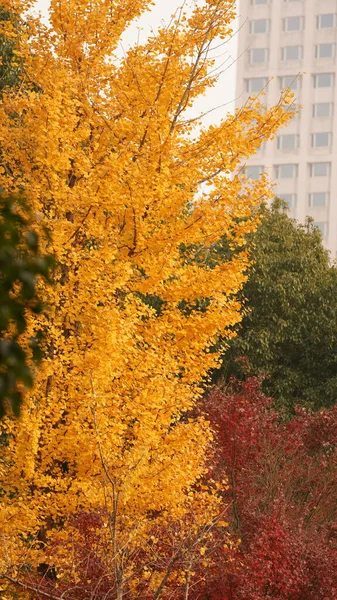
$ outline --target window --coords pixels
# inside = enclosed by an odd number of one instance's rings
[[[309,194],[309,206],[312,207],[327,206],[328,202],[328,193],[326,192],[316,192]]]
[[[252,165],[248,166],[244,169],[244,173],[248,178],[253,179],[258,179],[259,176],[264,172],[265,168],[264,166],[260,165],[254,166],[256,165]]]
[[[295,45],[293,46],[287,46],[282,48],[281,51],[282,60],[284,61],[291,60],[301,60],[303,56],[303,47],[299,45]]]
[[[269,56],[269,49],[267,48],[254,48],[250,50],[250,64],[259,64],[268,62]]]
[[[254,5],[260,5],[267,4],[273,0],[251,0],[251,4]]]
[[[326,226],[328,225],[327,222],[315,222],[314,225],[317,229],[319,229],[323,238],[325,238],[327,234],[328,227]]]
[[[324,43],[316,45],[315,50],[315,57],[318,58],[334,58],[335,54],[335,44],[331,43]]]
[[[336,14],[332,13],[327,13],[329,14],[321,14],[317,16],[317,28],[319,29],[335,27],[336,23]]]
[[[288,75],[279,78],[280,80],[280,86],[282,89],[285,88],[290,88],[291,90],[295,90],[299,89],[301,84],[301,80],[300,76],[296,75]]]
[[[295,208],[297,203],[297,195],[293,193],[289,193],[283,194],[284,193],[279,193],[279,197],[281,198],[288,204],[289,208]]]
[[[312,147],[317,147],[315,148],[322,147],[327,147],[330,145],[332,134],[329,132],[318,132],[320,133],[316,133],[312,134]]]
[[[285,134],[283,135],[279,135],[277,138],[277,145],[278,149],[285,149],[289,150],[298,148],[299,142],[299,136],[296,134]]]
[[[333,107],[334,107],[333,103],[315,103],[317,104],[313,104],[313,117],[329,117],[333,116]]]
[[[261,91],[267,84],[269,80],[265,77],[258,77],[256,78],[251,78],[246,80],[246,90],[249,92],[257,93]]]
[[[291,32],[292,31],[299,31],[304,29],[304,17],[300,16],[290,16],[283,19],[283,31]]]
[[[275,166],[275,174],[276,178],[296,178],[298,173],[298,165],[296,164],[281,164],[283,165],[279,165]]]
[[[310,176],[313,177],[329,176],[330,172],[331,163],[329,162],[317,162],[315,163],[311,163],[310,166]]]
[[[320,73],[315,75],[314,76],[314,87],[317,88],[322,88],[333,87],[334,83],[334,74],[332,73]]]
[[[250,20],[250,33],[253,34],[257,34],[268,33],[270,28],[270,20],[268,19],[258,19],[254,20]]]

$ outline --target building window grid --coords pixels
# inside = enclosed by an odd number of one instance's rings
[[[309,167],[310,177],[327,177],[330,175],[331,169],[331,163],[329,162],[315,162],[313,163],[309,163]]]
[[[315,45],[315,55],[316,59],[336,58],[336,43],[321,43]],[[285,134],[277,137],[277,148],[282,149],[294,149],[299,147],[299,134]],[[331,173],[331,162],[309,163],[310,177],[328,177]],[[314,77],[314,88],[332,88],[335,83],[335,73],[316,73]],[[330,146],[332,142],[332,132],[316,132],[311,134],[312,147],[321,148]],[[313,117],[332,117],[334,112],[334,102],[322,102],[313,104]],[[329,202],[329,192],[311,192],[309,196],[309,206],[314,207],[326,207]],[[299,45],[282,48],[282,60],[301,60],[303,56],[303,47]],[[322,29],[337,26],[337,15],[334,13],[317,15],[317,28]],[[304,27],[304,17],[301,17],[292,23],[283,18],[283,31],[301,31]],[[283,167],[293,167],[292,175],[283,175],[283,177],[297,177],[298,171],[298,165],[274,165],[276,177],[280,178]],[[284,199],[291,209],[296,207],[297,199],[297,193],[278,193]],[[269,55],[269,48],[264,48],[260,55],[260,60],[250,59],[251,64],[267,63]],[[315,226],[322,232],[322,237],[326,239],[328,232],[328,221],[316,221]],[[252,4],[267,4],[273,0],[250,0]],[[270,32],[270,19],[259,19],[266,22],[265,32]],[[301,2],[304,0],[282,0],[286,3]],[[280,78],[281,82],[285,82],[285,77]],[[300,84],[296,83],[296,87]]]
[[[318,73],[313,75],[314,81],[314,88],[332,88],[334,85],[334,73],[329,72],[331,73]]]
[[[334,104],[331,102],[325,102],[321,103],[317,103],[313,104],[313,117],[321,118],[324,117],[332,117],[334,112]]]
[[[283,76],[279,77],[280,87],[282,89],[288,88],[294,91],[300,89],[301,85],[301,76],[297,75],[285,75],[287,76]]]
[[[336,27],[336,14],[334,13],[324,13],[326,14],[321,14],[317,15],[316,25],[317,29],[321,29],[330,28]]]
[[[262,18],[260,19],[255,19],[251,20],[249,24],[250,32],[252,34],[260,34],[269,33],[270,29],[270,19]]]
[[[258,179],[261,174],[265,172],[265,166],[263,165],[248,165],[250,166],[246,166],[243,170],[243,174],[248,178],[254,180]]]
[[[268,78],[264,77],[258,77],[254,78],[249,78],[245,80],[246,84],[246,91],[250,93],[258,93],[262,91],[264,89],[268,82]]]
[[[333,43],[320,43],[315,46],[315,58],[317,59],[334,58],[335,56],[335,49],[336,45]]]
[[[329,196],[328,192],[313,192],[309,194],[309,205],[311,208],[322,207],[326,207],[328,204]]]
[[[304,31],[304,25],[305,21],[303,16],[288,16],[283,18],[283,28],[282,26],[283,31],[288,32]]]
[[[331,145],[332,137],[332,133],[330,132],[316,132],[312,134],[311,135],[311,146],[314,148],[326,148],[330,146]]]
[[[253,65],[258,64],[263,64],[268,62],[269,56],[269,48],[251,48],[249,52],[249,63]]]
[[[299,135],[297,134],[285,134],[277,136],[277,148],[281,150],[294,150],[298,148],[299,146]]]
[[[289,164],[285,164],[275,165],[274,167],[275,177],[278,179],[290,179],[297,178],[298,174],[298,164],[292,163],[287,163]]]
[[[286,46],[281,48],[281,57],[282,61],[288,61],[301,60],[303,57],[303,46],[299,45],[293,45],[289,46]]]

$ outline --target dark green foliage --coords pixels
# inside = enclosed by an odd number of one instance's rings
[[[0,419],[10,409],[17,417],[19,414],[23,390],[33,385],[33,375],[28,359],[27,350],[35,363],[39,363],[42,357],[41,344],[43,333],[39,332],[23,346],[20,337],[26,330],[26,319],[29,313],[39,313],[42,309],[42,303],[37,294],[36,285],[39,276],[49,281],[49,275],[52,264],[51,257],[43,257],[39,255],[38,238],[30,226],[29,213],[26,205],[18,198],[5,198],[0,192]],[[22,70],[16,59],[14,42],[0,34],[0,97],[4,90],[17,86],[20,82]],[[15,17],[0,7],[0,22],[7,21]],[[17,28],[24,28],[24,21],[14,23]]]
[[[264,220],[258,231],[252,238],[252,258],[255,263],[250,272],[249,279],[244,288],[245,314],[242,324],[238,330],[238,337],[232,340],[229,350],[224,354],[222,368],[212,376],[216,380],[221,376],[227,379],[233,374],[240,377],[245,374],[264,374],[264,392],[275,398],[279,405],[291,412],[294,405],[299,404],[316,409],[332,405],[337,400],[337,271],[335,266],[330,264],[328,252],[323,247],[320,233],[309,218],[304,226],[298,224],[287,216],[284,203],[277,199],[270,208],[264,208]],[[240,363],[240,356],[245,358],[244,369]]]
[[[36,284],[39,276],[48,281],[52,264],[51,257],[39,255],[38,236],[31,228],[27,211],[20,199],[16,198],[5,198],[0,195],[0,419],[10,408],[15,415],[19,414],[22,397],[21,389],[32,387],[33,377],[32,371],[28,364],[27,350],[20,341],[20,336],[25,332],[27,324],[26,319],[29,314],[42,312],[42,303],[37,293]],[[41,358],[41,333],[37,332],[36,336],[29,341],[30,352],[34,361],[38,363]]]
[[[14,53],[15,47],[14,43],[8,40],[4,35],[0,35],[0,93],[7,87],[15,87],[19,82],[21,74],[20,68],[16,60]],[[0,22],[11,20],[11,15],[0,6]]]
[[[160,297],[149,294],[143,294],[139,292],[136,293],[137,297],[147,306],[154,309],[157,316],[161,316],[162,314],[162,310],[163,306],[165,303],[164,302]]]

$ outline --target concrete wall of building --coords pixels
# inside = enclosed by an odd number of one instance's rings
[[[250,159],[248,165],[264,167],[276,184],[274,193],[289,199],[291,215],[303,222],[309,214],[321,229],[325,243],[331,252],[332,259],[337,257],[337,0],[240,0],[240,18],[236,104],[241,107],[250,95],[257,95],[256,89],[266,83],[264,101],[270,106],[278,101],[282,86],[291,83],[295,88],[296,102],[302,106],[299,117],[295,118],[279,134],[294,135],[298,137],[276,139],[264,145],[256,155]],[[312,143],[325,142],[327,137],[314,134],[329,133],[327,146],[315,147]],[[298,144],[297,148],[282,148],[282,144],[296,140]],[[267,20],[268,30],[259,34],[263,24],[261,20]],[[302,26],[300,30],[288,30],[298,25]],[[256,175],[257,169],[251,169],[252,174]],[[324,116],[329,108],[330,114]]]

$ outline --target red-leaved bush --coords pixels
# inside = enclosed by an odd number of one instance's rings
[[[239,546],[229,561],[219,559],[198,599],[205,600],[333,600],[337,598],[337,407],[311,414],[300,408],[290,421],[284,422],[272,405],[272,400],[263,396],[259,379],[252,378],[243,384],[234,383],[225,391],[215,388],[205,400],[205,409],[215,431],[217,440],[217,458],[212,475],[217,478],[228,477],[230,487],[223,502],[230,503],[230,529],[234,543],[240,540]]]

